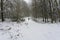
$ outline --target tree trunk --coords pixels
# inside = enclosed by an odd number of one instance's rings
[[[53,16],[52,13],[53,15],[52,11],[51,2],[53,1],[49,0],[49,4],[50,10],[50,14],[49,14],[51,19],[51,23],[53,23],[53,19],[52,16]]]
[[[3,14],[3,0],[1,0],[1,13],[2,23],[4,21]]]

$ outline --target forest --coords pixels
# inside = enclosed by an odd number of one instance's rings
[[[38,21],[37,18],[40,20],[41,17],[42,19],[42,21],[46,23],[47,22],[52,22],[50,23],[56,22],[60,22],[60,0],[32,0],[31,4],[27,4],[24,0],[17,0],[19,1],[15,0],[0,0],[0,18],[2,22],[5,21],[5,18],[10,19],[13,21],[20,22],[18,21],[23,21],[25,20],[21,18],[28,17],[32,17],[32,20],[37,21]]]

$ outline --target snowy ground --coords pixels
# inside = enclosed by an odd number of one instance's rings
[[[28,21],[26,17],[26,21],[22,23],[10,22],[2,22],[4,23],[0,22],[0,40],[60,40],[60,23],[53,23],[55,24],[47,23],[43,24],[41,23],[37,23],[31,20]]]

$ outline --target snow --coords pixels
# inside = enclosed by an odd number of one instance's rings
[[[29,21],[27,16],[25,19],[24,17],[25,21],[26,22],[21,23],[13,22],[0,22],[0,40],[60,40],[60,23],[52,23],[54,24],[48,23],[43,24],[41,23],[37,23],[30,19]]]

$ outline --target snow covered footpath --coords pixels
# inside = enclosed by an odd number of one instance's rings
[[[40,23],[35,23],[34,21],[30,20],[28,21],[27,19],[26,21],[22,23],[10,22],[2,22],[4,23],[0,22],[0,40],[60,40],[60,23],[53,23],[55,24],[47,23],[44,24]]]

